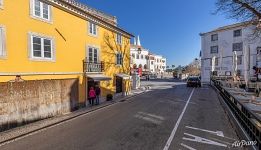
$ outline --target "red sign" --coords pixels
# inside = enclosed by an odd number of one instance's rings
[[[142,76],[142,68],[139,68],[138,71],[139,76]]]

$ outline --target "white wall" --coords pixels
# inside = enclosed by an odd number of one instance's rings
[[[230,29],[211,33],[207,33],[201,36],[201,45],[202,55],[201,66],[202,64],[201,70],[201,74],[202,82],[209,82],[210,80],[210,75],[211,69],[210,62],[211,58],[215,56],[217,57],[219,62],[217,67],[216,65],[215,70],[216,72],[217,70],[219,75],[224,75],[226,71],[231,71],[229,72],[233,73],[232,69],[233,63],[232,64],[233,57],[232,59],[233,55],[232,47],[233,43],[238,43],[243,42],[243,51],[237,51],[238,56],[242,55],[242,65],[238,65],[238,70],[241,70],[241,74],[243,77],[244,73],[244,51],[249,45],[250,49],[250,76],[254,74],[252,67],[256,65],[256,59],[257,47],[261,47],[261,40],[255,39],[257,40],[250,40],[250,35],[252,34],[252,30],[253,26],[249,26],[245,27],[241,26],[242,27],[238,27]],[[234,37],[233,34],[234,30],[238,30],[236,29],[242,29],[242,36],[238,37]],[[210,52],[211,46],[218,46],[218,53],[212,54]],[[218,34],[218,41],[211,41],[211,35],[214,34]],[[223,57],[223,62],[221,66],[220,59],[222,55]],[[223,55],[222,53],[221,55],[222,51],[223,49]]]
[[[149,53],[148,50],[144,49],[142,49],[141,54],[138,54],[138,52],[135,48],[131,48],[130,53],[131,51],[131,58],[133,53],[134,55],[135,53],[135,58],[132,58],[133,59],[131,64],[132,66],[131,66],[132,68],[135,63],[136,64],[138,68],[141,63],[143,69],[144,69],[144,65],[147,65],[148,68],[148,60],[145,58],[147,57]],[[137,59],[137,55],[139,55],[139,59]],[[143,55],[143,59],[142,60],[141,55]]]

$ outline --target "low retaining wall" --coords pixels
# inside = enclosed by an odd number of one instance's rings
[[[38,80],[32,81],[14,82],[10,82],[0,83],[0,131],[8,129],[24,124],[47,118],[66,113],[73,111],[78,105],[78,79],[66,79],[62,80]]]

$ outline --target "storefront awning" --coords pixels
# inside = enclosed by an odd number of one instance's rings
[[[87,77],[93,79],[95,81],[105,81],[113,79],[112,78],[108,76],[101,74],[87,74]]]
[[[120,74],[116,74],[116,76],[120,77],[125,80],[129,80],[130,79],[130,75],[122,73],[118,73]]]

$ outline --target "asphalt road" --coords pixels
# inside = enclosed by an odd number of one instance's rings
[[[156,80],[146,84],[153,85],[151,91],[123,102],[99,110],[77,118],[65,123],[35,134],[31,135],[19,140],[0,147],[1,150],[161,150],[165,149],[176,150],[194,150],[219,150],[232,149],[230,145],[238,139],[234,130],[231,126],[225,113],[220,105],[219,101],[215,92],[210,87],[206,86],[199,88],[188,88],[183,84],[179,82]]]

